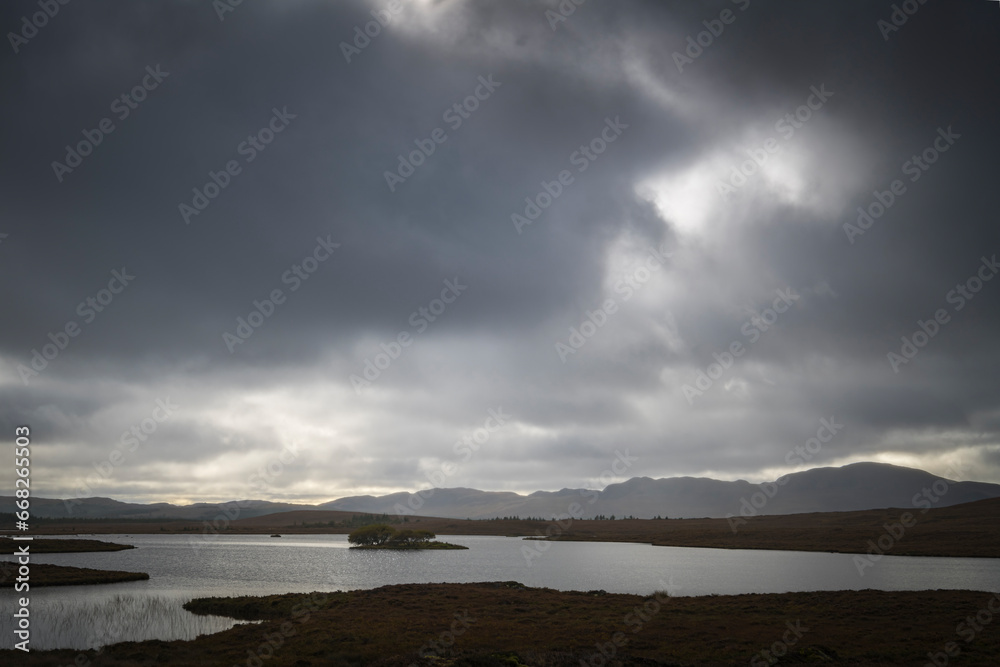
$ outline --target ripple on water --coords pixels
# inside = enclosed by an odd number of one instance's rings
[[[78,590],[67,596],[31,595],[30,613],[31,627],[30,647],[36,651],[56,648],[91,649],[122,641],[141,641],[149,639],[193,639],[198,636],[226,630],[241,622],[227,617],[196,615],[182,608],[182,603],[191,598],[167,595],[94,592],[90,595],[80,595]],[[3,614],[0,618],[0,648],[14,648],[14,620],[11,614]]]

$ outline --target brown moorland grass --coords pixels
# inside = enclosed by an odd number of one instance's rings
[[[119,544],[97,540],[73,539],[62,539],[50,538],[40,539],[36,538],[30,541],[16,541],[8,537],[0,537],[0,549],[4,553],[12,553],[15,548],[28,545],[31,554],[53,553],[101,552],[126,550],[136,548],[132,545]]]
[[[575,522],[558,538],[564,540],[582,540],[650,542],[654,545],[746,549],[767,549],[864,553],[887,532],[887,524],[899,535],[898,526],[904,514],[909,513],[915,523],[895,539],[887,552],[892,555],[1000,558],[1000,498],[942,508],[933,508],[923,513],[918,509],[889,509],[852,512],[802,514],[748,517],[745,524],[732,525],[728,519],[696,519],[653,521],[628,520],[609,522],[592,530],[590,521]]]
[[[517,520],[467,520],[411,516],[407,527],[430,530],[438,535],[487,535],[528,536],[551,534],[562,540],[636,542],[665,546],[755,549],[770,549],[864,553],[869,549],[868,540],[877,541],[886,531],[885,524],[896,524],[904,513],[910,512],[916,521],[892,546],[888,553],[897,555],[1000,558],[1000,498],[925,511],[914,508],[749,517],[733,531],[728,519],[594,520],[563,521],[561,526],[551,521]],[[347,534],[357,526],[325,526],[330,521],[342,521],[355,513],[302,510],[232,521],[226,534]],[[203,522],[178,522],[144,524],[80,523],[73,526],[54,524],[41,527],[40,532],[59,533],[80,531],[100,533],[187,533],[193,536],[204,530]]]
[[[219,523],[227,526],[222,532],[226,534],[280,534],[284,536],[300,534],[347,534],[360,526],[346,525],[328,526],[329,521],[341,522],[361,513],[319,510],[300,510],[279,513]],[[206,527],[206,522],[184,520],[152,522],[126,522],[116,523],[111,520],[90,523],[82,520],[74,523],[65,522],[36,524],[32,530],[34,535],[85,534],[186,534],[196,538],[212,530]],[[534,535],[536,530],[544,531],[550,522],[539,520],[505,520],[501,521],[453,519],[433,517],[409,517],[409,523],[396,525],[400,527],[426,529],[437,534],[466,535],[494,535],[509,536]]]
[[[357,665],[396,667],[415,665],[474,667],[523,665],[553,667],[602,664],[597,647],[612,642],[617,631],[626,640],[607,665],[745,665],[784,637],[796,637],[778,664],[819,664],[867,667],[896,665],[919,666],[954,641],[962,653],[948,664],[1000,665],[1000,628],[985,624],[969,643],[956,634],[957,625],[1000,599],[988,593],[965,591],[888,592],[864,591],[660,598],[592,592],[569,592],[526,588],[512,581],[474,584],[411,584],[340,593],[201,599],[188,604],[197,613],[223,614],[246,619],[266,619],[261,625],[239,625],[227,631],[189,641],[124,643],[82,653],[91,665],[167,665],[295,667]],[[62,650],[18,654],[12,663],[10,652],[0,650],[0,664],[71,665],[81,652]],[[417,652],[434,640],[448,637],[450,629],[458,630],[451,646],[421,657]],[[648,604],[645,622],[628,624],[636,608]],[[799,629],[801,637],[788,633],[788,622]]]
[[[111,583],[149,579],[148,573],[103,570],[46,564],[30,564],[29,583],[30,587],[44,586],[83,585]],[[16,565],[5,561],[0,568],[0,588],[10,588],[14,587],[18,569]]]

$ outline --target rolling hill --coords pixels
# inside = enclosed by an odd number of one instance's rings
[[[309,505],[253,500],[239,501],[239,518],[244,519],[281,512],[322,510],[480,519],[503,517],[539,517],[545,519],[573,514],[579,518],[606,516],[645,518],[724,518],[728,516],[775,515],[917,507],[917,502],[941,508],[1000,496],[1000,484],[945,480],[925,471],[879,463],[858,463],[839,467],[825,467],[791,474],[773,482],[760,484],[689,477],[659,478],[638,477],[606,486],[605,490],[565,489],[556,492],[540,491],[527,495],[462,488],[426,489],[412,493],[403,492],[380,496],[360,496],[346,497],[317,505]],[[174,519],[209,520],[219,515],[219,504],[202,503],[180,506],[166,503],[144,504],[126,503],[107,498],[60,500],[32,498],[31,516],[39,518],[158,520]],[[14,512],[14,497],[2,497],[0,511]],[[922,495],[926,489],[935,500]]]

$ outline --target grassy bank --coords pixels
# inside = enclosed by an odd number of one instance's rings
[[[705,665],[768,664],[761,652],[776,649],[785,656],[776,664],[809,664],[869,666],[922,665],[953,641],[962,654],[948,664],[1000,665],[1000,631],[987,624],[967,642],[957,632],[958,625],[999,599],[987,593],[964,591],[891,592],[857,591],[671,598],[527,588],[511,581],[499,583],[395,585],[368,591],[195,600],[187,606],[194,612],[264,620],[263,624],[238,626],[224,632],[190,641],[126,643],[83,653],[95,665],[190,665],[231,667],[266,654],[267,666],[375,665],[405,667],[412,664],[469,667],[534,665],[556,667],[601,664],[600,647],[623,665]],[[0,652],[0,663],[25,665],[71,665],[79,651],[32,652],[26,655]]]
[[[868,540],[876,541],[887,532],[885,526],[897,524],[905,513],[910,513],[915,523],[893,542],[889,554],[896,555],[1000,558],[1000,498],[942,508],[932,508],[925,512],[913,508],[771,516],[741,517],[739,522],[722,519],[579,520],[561,522],[534,520],[468,520],[409,516],[405,527],[430,531],[438,535],[485,535],[518,536],[554,535],[557,540],[639,542],[655,545],[747,549],[773,549],[865,553],[869,548]],[[222,534],[347,534],[356,527],[327,524],[345,521],[349,513],[302,510],[223,522]],[[61,532],[130,533],[181,533],[198,540],[205,528],[202,522],[142,523],[81,523],[74,526],[54,524],[39,529],[49,534]]]
[[[102,570],[45,564],[30,564],[29,583],[31,587],[50,586],[104,584],[149,579],[149,575],[141,572],[133,572]],[[5,562],[0,569],[0,588],[12,588],[15,584],[18,569],[15,563]]]
[[[0,549],[5,553],[12,553],[16,547],[21,547],[28,545],[32,554],[55,553],[100,552],[126,550],[136,548],[132,545],[119,544],[97,540],[76,539],[36,538],[29,542],[25,541],[16,541],[8,537],[2,537],[0,541]]]

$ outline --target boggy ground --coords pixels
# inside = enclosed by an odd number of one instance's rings
[[[52,553],[68,553],[118,551],[136,548],[132,545],[120,544],[97,540],[45,538],[35,538],[30,541],[16,541],[8,537],[0,537],[0,553],[12,553],[15,548],[28,546],[31,554]]]
[[[140,572],[117,571],[34,563],[30,564],[29,587],[46,586],[81,585],[102,584],[149,579],[149,574]],[[0,588],[13,588],[18,574],[18,564],[7,561],[0,563]]]
[[[646,520],[603,522],[578,521],[573,523],[564,531],[546,528],[563,540],[583,540],[649,542],[661,546],[791,550],[854,553],[884,552],[896,556],[1000,557],[1000,498],[929,510],[896,508],[864,511],[743,517],[742,521],[722,519]],[[909,528],[901,522],[906,514]]]
[[[666,546],[823,551],[864,554],[870,550],[869,540],[889,545],[888,554],[896,555],[1000,558],[1000,498],[923,511],[915,508],[747,517],[740,517],[745,523],[722,519],[612,520],[568,520],[560,523],[542,520],[468,520],[410,516],[407,527],[430,530],[438,535],[464,535],[551,536],[559,540],[637,542]],[[227,524],[222,534],[348,534],[354,527],[328,526],[328,521],[341,521],[354,515],[346,512],[305,510],[235,520]],[[48,533],[86,532],[105,533],[187,533],[192,540],[204,539],[204,523],[178,521],[163,523],[90,523],[45,525],[38,531]],[[886,525],[895,526],[907,512],[914,522],[898,537],[886,536]]]
[[[415,665],[461,666],[696,665],[767,665],[772,655],[783,654],[774,664],[875,665],[925,666],[932,654],[940,665],[1000,665],[1000,598],[988,593],[965,591],[890,592],[856,591],[693,597],[642,596],[527,588],[511,581],[473,584],[412,584],[349,592],[195,600],[188,607],[198,613],[223,614],[245,619],[266,619],[263,624],[241,626],[191,641],[122,643],[97,652],[59,651],[19,653],[0,651],[0,663],[24,665],[124,665],[274,666],[369,665],[396,667]]]

